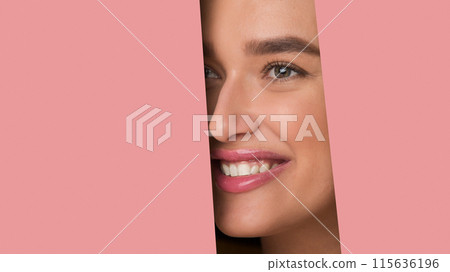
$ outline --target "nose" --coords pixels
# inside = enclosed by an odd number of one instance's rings
[[[216,103],[213,105],[209,105],[213,112],[212,120],[209,124],[209,129],[212,136],[216,140],[224,143],[238,140],[248,133],[250,133],[256,128],[250,128],[245,122],[242,116],[247,115],[253,120],[257,118],[253,103],[251,101],[251,85],[245,82],[245,78],[235,75],[227,78],[221,88],[216,101],[212,102],[213,99],[208,97],[208,103]]]

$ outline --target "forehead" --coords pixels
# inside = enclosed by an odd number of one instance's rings
[[[287,36],[295,36],[300,37],[306,40],[312,40],[317,33],[314,0],[201,0],[203,35],[205,42],[218,46],[219,44],[228,45],[239,43],[241,45],[246,41],[250,40],[269,39],[274,37]]]

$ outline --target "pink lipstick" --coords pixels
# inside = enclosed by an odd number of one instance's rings
[[[257,188],[271,181],[290,165],[290,161],[285,157],[273,152],[258,150],[249,150],[245,149],[233,150],[217,149],[212,152],[211,157],[212,159],[213,175],[216,185],[225,192],[238,193],[249,191]]]

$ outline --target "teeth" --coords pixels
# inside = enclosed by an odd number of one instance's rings
[[[230,164],[230,174],[233,178],[234,177],[238,175],[238,170],[235,164]]]
[[[250,174],[253,174],[251,175],[259,173],[259,166],[257,165],[253,165],[250,171]]]
[[[265,172],[279,165],[279,163],[271,162],[262,162],[261,166],[261,162],[253,161],[243,161],[239,162],[231,163],[220,162],[220,168],[223,174],[233,177],[240,176],[244,176],[253,175]]]
[[[238,165],[238,175],[241,176],[246,175],[250,175],[250,168],[249,164],[245,163],[242,163]]]
[[[258,172],[262,173],[268,170],[269,168],[270,170],[270,165],[267,163],[263,163],[261,167],[260,166],[260,171]]]
[[[221,169],[224,174],[229,176],[230,174],[230,170],[229,166],[228,166],[225,164],[221,163]]]

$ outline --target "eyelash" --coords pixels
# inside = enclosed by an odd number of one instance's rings
[[[206,65],[204,65],[205,75],[206,78],[206,70],[208,70],[213,73],[217,75],[219,77],[217,77],[219,80],[220,76],[215,70],[210,67]]]
[[[282,78],[272,78],[273,81],[279,81],[277,82],[283,81],[287,81],[298,77],[302,78],[306,77],[310,75],[308,72],[301,68],[291,63],[287,62],[278,61],[275,61],[267,63],[265,67],[261,72],[262,73],[264,78],[268,77],[269,72],[273,69],[276,68],[284,68],[289,69],[298,74],[295,75],[290,77]]]
[[[272,69],[277,68],[284,68],[289,69],[296,73],[296,75],[284,78],[275,78],[271,80],[280,82],[285,81],[287,81],[298,77],[302,78],[306,77],[310,75],[308,72],[301,68],[291,63],[279,61],[275,61],[273,62],[268,62],[265,67],[261,72],[262,73],[264,78],[268,77],[268,74]],[[217,72],[209,66],[205,65],[205,70],[207,69],[216,74],[220,79],[220,77]]]

